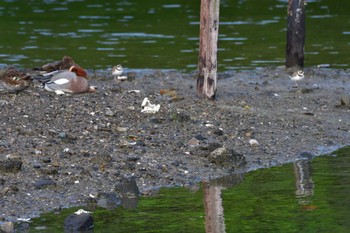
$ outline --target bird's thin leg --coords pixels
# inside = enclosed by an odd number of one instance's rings
[[[298,85],[296,81],[295,82],[295,86],[293,87],[298,88]]]

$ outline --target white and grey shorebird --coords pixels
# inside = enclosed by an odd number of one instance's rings
[[[113,67],[112,70],[112,75],[116,77],[121,76],[123,74],[124,70],[122,66],[122,65],[119,64],[119,65]]]
[[[305,75],[304,77],[304,72],[302,70],[298,70],[298,71],[293,73],[292,76],[288,75],[291,79],[291,80],[295,82],[295,87],[298,87],[297,81],[299,81],[303,79],[304,79]]]
[[[119,64],[119,65],[113,67],[112,71],[112,75],[118,80],[123,81],[127,79],[127,77],[128,76],[122,75],[124,71],[124,67],[123,69],[122,65]]]

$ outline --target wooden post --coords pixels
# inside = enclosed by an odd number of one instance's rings
[[[287,10],[288,17],[287,34],[286,57],[286,67],[289,68],[304,68],[304,54],[305,32],[305,0],[288,0],[288,12]]]
[[[219,14],[220,0],[201,0],[200,15],[200,36],[199,59],[198,65],[199,73],[197,79],[197,95],[204,98],[209,99],[215,99],[217,88],[217,47],[219,24]]]

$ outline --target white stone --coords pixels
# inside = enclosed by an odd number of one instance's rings
[[[152,104],[147,97],[145,97],[141,105],[142,109],[141,112],[144,113],[153,113],[153,114],[158,112],[160,108],[160,104]]]
[[[258,146],[259,145],[258,141],[254,139],[250,139],[249,142],[250,145],[253,146]]]

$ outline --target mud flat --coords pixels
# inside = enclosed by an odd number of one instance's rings
[[[136,72],[135,80],[116,81],[105,72],[90,72],[90,83],[98,87],[98,92],[90,94],[57,96],[36,86],[31,87],[29,93],[1,94],[0,168],[0,221],[15,221],[19,218],[30,218],[51,210],[73,206],[85,205],[88,199],[99,197],[101,193],[118,193],[118,184],[126,178],[134,179],[142,195],[146,195],[152,190],[160,187],[187,186],[202,180],[222,176],[234,172],[239,172],[291,162],[303,156],[316,156],[350,144],[349,100],[350,88],[350,70],[311,68],[305,69],[305,79],[299,83],[299,88],[293,88],[294,83],[285,75],[284,68],[266,68],[247,71],[219,73],[217,101],[204,101],[195,96],[196,75],[180,73],[176,71],[160,71]],[[154,114],[142,113],[141,104],[146,96],[152,104],[160,104],[160,111]]]

